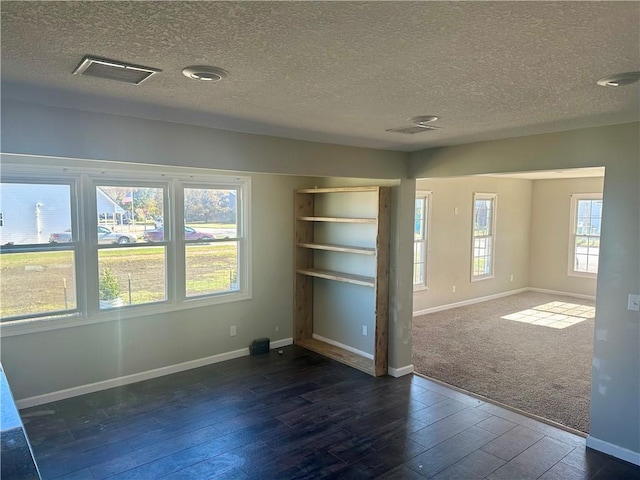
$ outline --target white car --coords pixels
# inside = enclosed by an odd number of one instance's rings
[[[98,244],[108,244],[117,243],[121,244],[136,243],[137,237],[134,235],[122,232],[114,232],[108,228],[103,226],[98,226],[97,228]],[[51,233],[49,237],[49,243],[66,243],[71,242],[71,233],[69,230],[62,233]]]

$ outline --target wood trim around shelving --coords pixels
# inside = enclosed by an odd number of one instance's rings
[[[311,268],[304,269],[297,269],[297,273],[304,275],[336,281],[371,287],[375,287],[375,278],[359,275],[349,274],[341,272]]]
[[[302,243],[302,242],[297,244],[298,247],[311,249],[333,251],[338,252],[351,253],[365,255],[376,255],[376,249],[372,247],[357,247],[334,244],[326,243],[306,242]]]
[[[378,191],[380,187],[376,186],[365,186],[361,187],[334,187],[312,188],[301,189],[297,190],[297,193],[313,194],[320,193],[344,193],[367,192],[374,192]]]
[[[349,223],[372,224],[377,224],[377,218],[353,217],[334,217],[312,216],[301,216],[296,219],[300,221],[319,222]]]
[[[325,356],[355,368],[371,375],[375,375],[373,359],[371,360],[355,353],[350,352],[341,348],[313,338],[306,338],[295,341],[297,345]]]

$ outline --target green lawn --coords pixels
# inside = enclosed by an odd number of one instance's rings
[[[76,307],[75,275],[73,252],[57,251],[58,252],[18,253],[0,255],[0,309],[2,317],[24,314],[47,312]],[[99,250],[99,264],[101,269],[108,265],[117,278],[124,304],[138,304],[166,300],[166,275],[164,246],[139,246],[141,247],[104,249]],[[186,296],[193,296],[230,291],[234,289],[237,276],[237,248],[234,242],[207,245],[192,245],[187,248],[186,261]]]

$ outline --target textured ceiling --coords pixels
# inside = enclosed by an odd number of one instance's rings
[[[2,97],[59,106],[210,126],[222,129],[376,148],[411,151],[438,146],[636,121],[640,118],[640,85],[606,89],[595,84],[597,79],[615,73],[640,70],[640,2],[121,2],[1,2]],[[70,74],[86,53],[157,68],[163,71],[139,86]],[[217,83],[191,81],[181,74],[182,67],[199,64],[217,65],[229,71],[230,77]],[[385,132],[390,128],[404,126],[409,116],[437,114],[439,130],[412,135]]]

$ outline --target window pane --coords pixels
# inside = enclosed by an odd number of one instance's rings
[[[77,305],[76,301],[74,251],[49,252],[7,253],[2,255],[0,259],[2,266],[2,274],[0,278],[0,309],[2,317],[35,314],[75,309]]]
[[[99,285],[100,295],[100,308],[111,308],[130,304],[134,305],[162,301],[166,300],[166,246],[162,246],[128,248],[100,249],[98,254],[100,281]]]
[[[424,229],[425,225],[425,206],[426,198],[416,198],[415,203],[415,210],[414,233],[414,239],[419,240],[423,240],[425,237],[425,233]]]
[[[578,200],[577,205],[577,218],[576,233],[580,235],[600,235],[600,229],[602,205],[602,200]]]
[[[186,293],[187,297],[235,291],[239,291],[238,264],[238,242],[192,244],[186,245]]]
[[[491,235],[491,216],[492,200],[475,200],[474,205],[474,236],[483,235]]]
[[[122,244],[135,243],[140,239],[152,241],[164,241],[163,224],[163,189],[158,187],[112,186],[101,185],[96,187],[96,202],[98,225],[97,237],[99,244]]]
[[[234,189],[192,188],[184,188],[184,217],[186,226],[185,235],[185,240],[196,240],[216,238],[238,238],[237,218],[238,191]]]
[[[425,244],[422,242],[414,242],[414,275],[413,284],[416,285],[424,284],[425,250]]]
[[[61,243],[71,242],[73,237],[71,230],[71,185],[50,184],[1,183],[0,188],[0,203],[2,207],[2,225],[0,225],[0,245],[12,244],[16,245],[25,244],[43,244],[52,241]]]
[[[602,199],[578,199],[575,204],[575,225],[574,262],[573,271],[578,272],[596,274],[598,269],[598,263],[600,240],[602,205]]]

